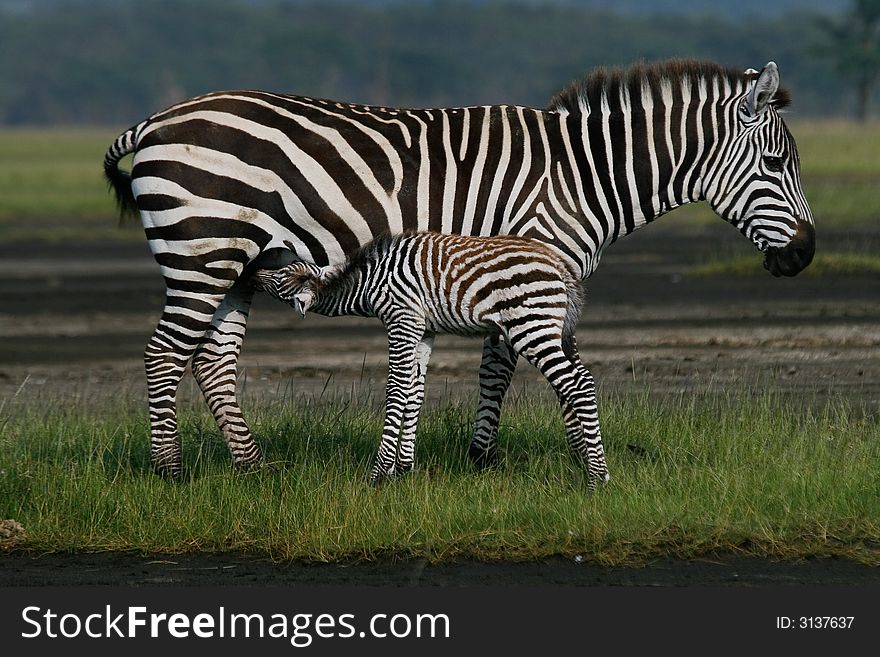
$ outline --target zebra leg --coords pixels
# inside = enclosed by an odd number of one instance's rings
[[[385,420],[379,449],[370,476],[370,482],[375,485],[383,479],[397,474],[396,467],[399,441],[402,430],[408,400],[414,397],[414,385],[416,378],[416,348],[424,333],[424,325],[416,327],[398,322],[388,328],[389,355],[388,374],[386,386]]]
[[[609,478],[598,418],[598,412],[596,392],[594,379],[589,369],[585,367],[580,358],[576,342],[576,337],[573,332],[570,336],[564,336],[563,347],[566,355],[575,367],[577,374],[578,386],[585,398],[589,409],[588,418],[592,418],[586,429],[590,432],[585,434],[577,422],[566,420],[566,426],[571,425],[571,429],[567,431],[567,439],[572,453],[580,455],[586,451],[588,460],[592,462],[597,462],[605,471],[605,482]],[[576,415],[573,408],[568,413]]]
[[[517,355],[506,340],[500,336],[490,336],[484,339],[482,359],[479,372],[480,391],[474,426],[474,432],[469,451],[469,457],[477,468],[483,468],[493,465],[497,460],[497,434],[503,400],[508,389],[516,366]]]
[[[594,380],[589,370],[579,362],[574,363],[577,383],[576,394],[584,400],[584,405],[579,409],[568,404],[564,416],[566,423],[566,434],[571,452],[588,466],[592,476],[591,486],[595,486],[595,482],[609,481],[609,477],[599,423],[597,403]],[[570,413],[574,418],[566,417]]]
[[[588,370],[568,357],[558,341],[530,339],[526,333],[513,339],[512,344],[516,350],[519,343],[524,343],[518,352],[541,371],[556,393],[562,406],[571,408],[580,426],[580,431],[574,430],[573,421],[570,417],[565,417],[569,445],[574,454],[587,467],[590,489],[596,488],[597,483],[607,481],[609,477],[599,425],[594,382]]]
[[[403,427],[396,462],[396,472],[400,474],[406,473],[412,470],[414,463],[415,441],[420,413],[424,402],[425,394],[425,379],[435,337],[433,333],[426,333],[416,347],[414,380],[412,384],[412,394],[407,400],[404,412]]]
[[[598,414],[594,380],[591,373],[582,363],[577,347],[576,336],[573,331],[566,328],[563,333],[562,346],[565,355],[574,367],[576,372],[575,377],[578,393],[583,396],[587,404],[586,418],[588,424],[582,424],[578,414],[568,401],[560,397],[560,405],[562,409],[568,445],[573,455],[584,463],[595,462],[605,469],[607,481],[607,468],[598,420]],[[589,436],[599,436],[598,445],[591,441]],[[592,433],[585,435],[585,427]]]
[[[248,285],[235,285],[227,294],[214,316],[211,325],[194,354],[192,362],[192,370],[208,405],[227,443],[235,467],[244,470],[259,466],[262,462],[262,455],[259,447],[253,439],[236,399],[237,364],[247,325],[248,315],[254,292]]]
[[[166,295],[166,305],[158,324],[145,349],[144,358],[147,381],[149,411],[151,427],[151,461],[153,469],[159,474],[177,480],[182,475],[182,458],[176,411],[176,393],[187,364],[208,330],[217,309],[221,304],[225,294],[206,294],[197,296],[179,295],[170,289]]]
[[[582,451],[577,448],[584,443],[583,428],[575,410],[565,399],[558,397],[563,416],[567,442],[573,455],[579,459]],[[572,333],[568,334],[564,332],[562,344],[564,353],[581,375],[581,368],[585,370],[588,378],[592,380],[591,374],[583,368],[576,345],[576,336]],[[578,385],[586,385],[582,376],[578,381]]]

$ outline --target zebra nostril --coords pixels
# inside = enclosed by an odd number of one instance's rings
[[[815,243],[812,241],[805,241],[795,247],[795,255],[803,267],[806,267],[813,259],[815,251]]]

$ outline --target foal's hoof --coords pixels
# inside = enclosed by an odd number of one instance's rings
[[[266,463],[262,458],[249,461],[234,462],[233,465],[234,471],[238,474],[246,474],[264,470],[271,470],[273,469],[271,465]]]
[[[610,481],[610,475],[607,471],[597,475],[589,474],[588,487],[591,492],[596,491],[599,486],[603,486]]]
[[[167,481],[174,483],[180,483],[185,479],[182,465],[171,466],[159,465],[153,465],[152,469],[154,474]]]
[[[370,474],[369,481],[369,485],[377,489],[383,485],[398,477],[399,474],[395,468],[388,471],[374,471]]]

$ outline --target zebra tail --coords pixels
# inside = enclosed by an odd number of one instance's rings
[[[138,214],[137,204],[132,189],[130,172],[119,169],[118,164],[121,159],[135,150],[136,144],[136,136],[143,124],[139,124],[119,135],[106,152],[103,165],[105,177],[109,187],[114,193],[121,220],[127,217],[137,218]]]

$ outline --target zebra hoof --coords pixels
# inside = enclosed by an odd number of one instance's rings
[[[396,470],[392,468],[390,471],[373,471],[369,478],[369,485],[377,489],[381,487],[385,483],[395,478],[398,474]]]
[[[469,450],[469,458],[476,469],[481,471],[490,469],[496,467],[499,462],[497,451],[493,449],[485,449],[472,446]]]

